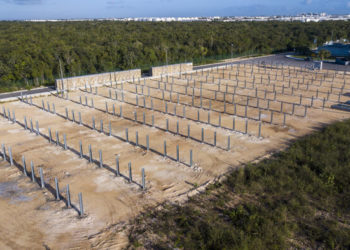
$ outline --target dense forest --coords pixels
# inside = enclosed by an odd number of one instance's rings
[[[137,218],[129,236],[132,243],[131,249],[141,246],[147,249],[324,249],[350,249],[350,147],[350,120],[343,122],[339,122],[296,141],[284,152],[277,153],[270,158],[255,164],[250,164],[230,174],[224,182],[209,186],[204,192],[193,197],[184,205],[165,204],[162,210],[148,210],[144,215]]]
[[[316,37],[318,45],[332,38],[350,38],[350,25],[347,21],[312,23],[290,22],[237,22],[233,23],[215,22],[201,22],[185,23],[177,22],[167,23],[133,22],[91,21],[85,22],[0,22],[0,88],[17,88],[53,84],[54,79],[62,75],[71,76],[139,67],[146,69],[153,65],[165,64],[166,60],[170,63],[189,61],[196,63],[206,62],[210,59],[222,58],[250,53],[267,53],[297,49],[312,45]]]

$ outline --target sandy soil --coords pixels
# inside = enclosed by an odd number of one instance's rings
[[[132,82],[116,85],[99,87],[96,94],[81,90],[69,92],[68,99],[52,96],[33,99],[34,106],[19,101],[4,104],[5,110],[15,111],[17,122],[13,123],[4,118],[0,118],[1,143],[12,148],[14,160],[20,164],[24,155],[28,172],[31,160],[34,164],[37,177],[40,166],[43,170],[45,182],[49,189],[43,189],[21,173],[20,169],[2,160],[0,166],[0,233],[0,249],[26,248],[39,249],[93,248],[118,249],[127,244],[127,226],[130,219],[167,201],[183,202],[198,189],[218,179],[227,172],[287,146],[290,141],[328,123],[349,118],[349,113],[329,109],[330,105],[338,102],[339,92],[346,93],[349,88],[349,77],[324,71],[317,74],[292,68],[263,68],[240,65],[232,68],[217,69],[166,78]],[[59,181],[61,195],[66,198],[65,187],[69,183],[74,208],[67,209],[64,201],[57,201],[54,196],[55,176]],[[58,131],[61,144],[66,134],[68,150],[48,141],[50,127],[55,142],[55,132]],[[24,129],[24,116],[28,121],[39,122],[40,136]],[[244,135],[246,119],[238,116],[244,116],[246,100],[249,94],[248,133]],[[83,194],[85,216],[79,218],[78,192]],[[51,106],[55,105],[56,115],[41,109],[42,102]],[[146,190],[141,189],[141,169],[146,172]],[[92,146],[94,163],[88,163],[88,145]],[[258,138],[259,116],[259,106],[262,120],[262,138]],[[289,114],[283,127],[283,115],[280,111],[281,102],[284,102],[282,111]],[[116,175],[116,157],[119,157],[121,177]],[[79,158],[79,141],[83,144],[84,159]],[[99,150],[102,151],[104,168],[99,168]],[[133,182],[129,182],[128,163],[132,166]],[[112,108],[114,103],[117,115],[122,107],[123,117],[113,115]],[[307,108],[307,116],[303,117],[305,105],[310,105],[314,95],[313,107]],[[150,152],[145,149],[147,134],[150,139]],[[224,113],[224,93],[226,89],[227,113]],[[180,162],[176,162],[176,149],[179,145]],[[200,81],[202,81],[202,109],[200,105]],[[89,104],[94,100],[94,107],[85,106],[85,95]],[[193,153],[193,167],[189,166],[191,149]],[[194,107],[192,107],[192,86],[195,90]],[[163,156],[165,140],[167,144],[167,157]],[[230,138],[231,150],[226,150],[228,137]],[[190,138],[187,138],[187,126],[191,125]],[[236,132],[232,130],[233,117],[236,122]],[[200,142],[202,127],[204,132],[204,143]],[[269,124],[272,110],[274,111],[273,124]],[[348,101],[347,97],[340,94],[340,101]],[[234,102],[237,106],[237,116],[232,115],[234,111]],[[210,124],[207,119],[211,101]],[[103,123],[103,133],[99,132],[101,119]],[[84,125],[79,125],[79,111]],[[91,129],[94,116],[96,130]],[[166,131],[166,118],[169,123],[169,132]],[[109,121],[112,129],[112,136],[109,136]],[[169,114],[164,113],[166,101]],[[200,113],[200,120],[196,121],[198,109]],[[144,112],[147,124],[142,124]],[[179,121],[179,136],[175,129]],[[128,142],[124,133],[128,127]],[[140,147],[136,146],[136,131]],[[291,115],[294,102],[296,112]],[[222,127],[218,127],[220,113]],[[136,101],[136,85],[138,96],[138,107]],[[182,112],[186,105],[186,118]],[[108,115],[104,110],[107,101]],[[267,98],[272,100],[267,108]],[[65,119],[67,107],[69,119]],[[214,143],[214,131],[216,135],[216,147]],[[115,101],[115,90],[119,99]],[[152,114],[154,118],[154,127],[152,127]],[[323,98],[328,98],[325,102],[323,109]],[[147,87],[151,87],[149,97]],[[264,100],[265,88],[268,92]],[[144,97],[146,107],[142,107]],[[137,112],[137,122],[133,119]],[[111,89],[112,99],[108,98]],[[303,97],[300,106],[300,93]],[[123,91],[124,101],[120,98]],[[150,110],[152,101],[154,110]],[[73,123],[73,110],[75,119]]]

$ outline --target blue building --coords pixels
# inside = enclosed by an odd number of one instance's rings
[[[317,49],[317,53],[322,50],[328,50],[331,54],[332,56],[337,57],[343,57],[350,58],[350,44],[334,43],[333,44],[329,44],[321,46]]]

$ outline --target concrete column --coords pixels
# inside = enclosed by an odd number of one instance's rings
[[[128,133],[128,127],[127,129],[126,127],[125,132],[126,141],[129,142]]]
[[[190,138],[190,125],[188,123],[187,132],[187,137]]]
[[[218,126],[221,127],[221,113],[219,113],[219,117]]]
[[[75,122],[75,115],[74,110],[70,111],[72,112],[72,122]]]
[[[103,127],[103,121],[101,118],[100,123],[100,133],[103,133],[104,132]]]
[[[34,165],[32,161],[31,162],[31,176],[32,182],[35,182],[35,178]]]
[[[53,104],[53,114],[56,115],[55,104],[53,102],[52,106]]]
[[[166,122],[166,132],[170,131],[169,130],[169,121],[167,117]]]
[[[136,142],[135,143],[137,147],[138,145],[138,131],[136,131]]]
[[[271,111],[271,113],[270,124],[274,123],[273,122],[273,117],[274,111]]]
[[[143,124],[146,124],[146,119],[145,112],[143,112]]]
[[[99,167],[102,168],[103,167],[103,163],[102,152],[103,151],[99,150]]]
[[[64,139],[64,150],[67,150],[67,143],[66,138],[66,134],[63,135]]]
[[[93,162],[92,149],[90,144],[88,148],[89,150],[89,163],[92,163]]]
[[[52,141],[52,137],[51,130],[52,129],[48,128],[49,140],[50,145]]]
[[[190,153],[190,167],[194,166],[193,165],[193,152],[191,148]]]
[[[248,134],[248,119],[245,119],[245,134]]]
[[[56,194],[56,200],[60,200],[60,196],[59,185],[58,180],[59,179],[55,178],[55,182]]]
[[[154,127],[154,115],[152,113],[152,127]]]
[[[56,136],[56,146],[60,145],[59,144],[59,136],[58,131],[55,132]]]
[[[96,118],[92,117],[92,127],[94,131],[95,129],[95,119]]]
[[[11,167],[13,164],[13,159],[12,152],[12,148],[10,147],[8,147],[9,156],[9,160]]]
[[[131,162],[128,163],[129,177],[129,183],[133,182],[132,181],[132,173]]]
[[[120,172],[119,161],[119,156],[116,156],[116,175],[119,176],[120,176]]]
[[[82,193],[79,193],[78,195],[79,201],[79,205],[80,209],[79,214],[81,218],[84,214],[84,208],[83,204]]]
[[[81,158],[83,158],[83,150],[82,141],[79,141],[80,157]]]
[[[108,104],[109,103],[105,102],[105,111],[108,115],[109,110],[108,112]]]
[[[67,184],[66,189],[66,194],[67,208],[71,208],[71,200],[70,195],[69,184]]]
[[[147,135],[146,138],[146,146],[148,152],[150,148],[149,143],[149,135]]]
[[[166,142],[164,139],[164,157],[168,156],[167,155],[167,149]]]
[[[120,106],[120,117],[123,117],[122,106]]]
[[[201,141],[203,144],[204,140],[204,128],[201,128]]]
[[[145,174],[145,170],[146,169],[142,168],[142,185],[141,183],[142,187],[142,190],[145,190],[146,188]]]
[[[39,124],[37,120],[36,123],[36,135],[38,136],[40,132],[39,129]]]
[[[230,144],[230,136],[228,136],[227,139],[227,151],[229,151],[231,147]]]
[[[180,162],[179,149],[179,145],[177,145],[176,148],[176,156],[177,162]]]
[[[43,169],[41,168],[39,168],[40,178],[41,184],[41,188],[44,188],[45,186],[45,184],[43,174]]]
[[[65,117],[67,121],[68,119],[68,110],[69,109],[65,108],[65,111],[66,117]]]
[[[23,170],[24,175],[27,176],[26,164],[25,157],[26,156],[22,156],[22,160]]]
[[[214,141],[213,145],[216,146],[216,138],[217,134],[215,130],[214,133]]]

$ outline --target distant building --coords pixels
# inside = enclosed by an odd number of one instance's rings
[[[331,44],[326,44],[318,48],[317,51],[318,52],[322,50],[328,50],[331,54],[332,56],[337,57],[343,57],[350,58],[350,44],[334,43],[329,43]]]

